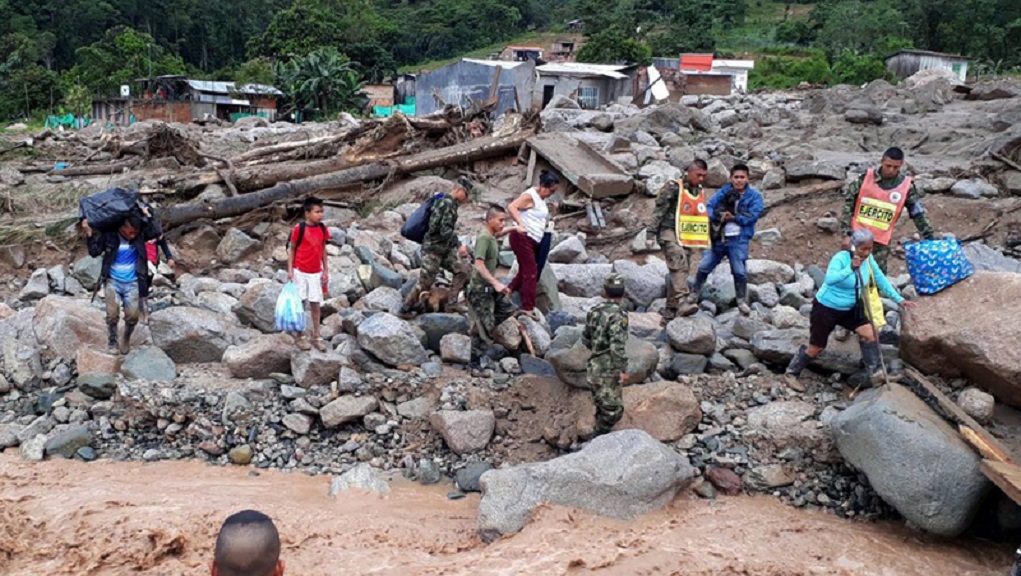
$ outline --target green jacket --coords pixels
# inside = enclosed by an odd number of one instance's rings
[[[924,195],[912,182],[904,205],[922,237],[926,239],[933,239],[936,233],[929,221],[927,212],[921,202]],[[857,200],[866,175],[865,174],[848,186],[845,196],[845,203],[842,211],[841,230],[845,235],[850,235],[852,231],[852,223]],[[902,183],[905,177],[901,173],[897,178],[890,180],[879,180],[878,185],[884,190],[889,190],[896,187]],[[896,214],[894,222],[899,218],[901,214]]]
[[[628,361],[625,349],[628,337],[628,317],[618,302],[605,301],[588,312],[582,342],[593,352],[587,368],[590,375],[609,376],[626,372]]]

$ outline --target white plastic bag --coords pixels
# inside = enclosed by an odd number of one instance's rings
[[[277,300],[275,310],[275,325],[277,330],[292,333],[300,333],[306,329],[306,318],[303,304],[296,286],[293,282],[289,282],[284,287]]]

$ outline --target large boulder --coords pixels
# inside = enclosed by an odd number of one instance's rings
[[[969,526],[991,485],[980,470],[981,457],[960,437],[957,431],[930,409],[913,393],[897,384],[892,384],[879,389],[868,390],[850,407],[834,417],[831,424],[838,449],[846,461],[863,472],[876,492],[907,519],[924,530],[946,537],[958,536]]]
[[[613,271],[613,265],[609,264],[550,264],[558,280],[558,288],[561,293],[571,296],[586,298],[598,297],[602,295],[604,281]]]
[[[457,454],[468,454],[485,448],[489,443],[494,431],[496,420],[493,412],[489,410],[474,410],[464,411],[442,410],[433,413],[429,420],[431,425],[443,438],[449,448]]]
[[[780,284],[785,284],[795,281],[795,271],[785,263],[768,260],[756,259],[751,259],[746,262],[748,281],[751,284],[763,284],[767,283]]]
[[[227,327],[218,315],[207,310],[183,306],[168,308],[155,312],[151,315],[149,323],[155,345],[161,348],[177,363],[192,363],[219,362],[230,343],[227,336]]]
[[[98,257],[83,257],[73,264],[71,272],[71,276],[80,282],[84,288],[89,291],[93,291],[98,286],[102,270],[102,259]]]
[[[482,499],[479,506],[478,525],[480,536],[486,541],[522,530],[535,507],[543,503],[572,507],[612,518],[627,519],[661,508],[673,500],[678,491],[689,485],[696,472],[686,458],[641,430],[625,430],[600,436],[594,439],[580,451],[545,462],[492,470],[481,477]]]
[[[323,352],[313,350],[292,355],[290,359],[290,371],[294,376],[296,384],[305,388],[316,386],[327,385],[331,382],[338,379],[342,368],[350,365],[349,359],[345,356],[331,351]]]
[[[320,410],[320,416],[325,427],[332,428],[351,422],[358,421],[378,408],[378,401],[373,396],[360,396],[346,395],[333,400]]]
[[[702,414],[698,401],[690,388],[679,382],[659,381],[648,384],[623,388],[624,414],[614,430],[641,429],[660,442],[674,442],[695,429],[701,420]]]
[[[834,161],[801,161],[799,162],[791,162],[785,165],[786,178],[788,182],[796,182],[801,180],[810,179],[844,180],[846,176],[846,166],[842,163]]]
[[[177,377],[176,365],[164,351],[156,347],[147,346],[132,350],[125,359],[121,368],[122,373],[128,380],[140,380],[152,382],[171,382]]]
[[[36,339],[40,344],[48,348],[46,355],[68,360],[75,359],[80,348],[85,347],[101,348],[106,346],[107,338],[107,329],[105,315],[95,308],[88,306],[84,300],[55,296],[48,296],[40,301],[35,309],[33,326]],[[131,342],[134,346],[141,345],[148,337],[149,329],[142,324],[134,332]]]
[[[235,228],[231,228],[223,238],[217,247],[216,252],[217,257],[222,261],[226,263],[233,263],[257,251],[260,243],[243,232]]]
[[[795,355],[802,344],[807,346],[809,337],[808,330],[795,328],[764,330],[757,329],[752,335],[751,342],[753,352],[760,360],[778,367],[785,367]],[[809,366],[832,372],[838,372],[844,374],[852,374],[859,370],[861,358],[860,350],[855,338],[850,338],[844,342],[840,342],[831,336],[826,350],[818,357]]]
[[[1000,402],[1021,407],[1021,350],[1017,345],[1018,327],[1021,323],[1021,275],[1004,272],[977,272],[974,276],[932,296],[921,299],[917,307],[904,320],[901,337],[901,354],[904,359],[925,373],[939,373],[949,377],[963,376],[995,396]]]
[[[578,338],[573,344],[553,349],[548,355],[547,359],[553,367],[560,380],[575,388],[589,389],[587,378],[587,367],[592,353]],[[625,350],[628,360],[627,372],[631,383],[640,383],[649,377],[655,370],[658,364],[659,357],[658,352],[654,345],[629,335]]]
[[[676,351],[704,355],[711,355],[716,349],[716,333],[715,326],[712,320],[703,316],[677,318],[668,323],[666,331],[669,342]]]
[[[976,270],[987,271],[1003,271],[1021,274],[1021,261],[1006,256],[1001,252],[982,243],[974,242],[965,245],[963,249],[965,254]]]
[[[48,295],[50,291],[50,282],[46,268],[40,268],[35,270],[20,292],[19,299],[23,301],[38,300]]]
[[[427,345],[429,349],[436,353],[441,353],[441,341],[444,335],[456,333],[466,335],[469,331],[469,323],[466,317],[459,314],[437,313],[427,313],[419,316],[416,321],[417,327],[426,334]]]
[[[625,281],[626,296],[638,305],[648,307],[654,300],[666,297],[666,277],[669,272],[665,262],[655,257],[649,257],[648,263],[641,266],[629,260],[618,260],[613,263],[613,271],[621,275]]]
[[[276,302],[284,286],[275,282],[261,282],[253,285],[246,290],[233,310],[242,323],[253,327],[265,333],[271,333],[275,331],[275,312]]]
[[[410,324],[388,313],[378,313],[362,322],[358,327],[358,343],[360,347],[385,363],[392,366],[407,365],[420,365],[428,361],[428,354]]]
[[[222,360],[227,366],[233,376],[237,378],[265,378],[271,373],[290,372],[291,358],[298,351],[293,338],[285,334],[267,334],[258,336],[243,344],[231,346],[225,350]]]
[[[668,182],[676,180],[683,176],[682,170],[669,162],[662,160],[654,160],[642,166],[638,172],[638,177],[643,180],[647,192],[649,196],[656,196],[661,188]]]
[[[560,263],[564,264],[581,263],[588,259],[587,251],[583,242],[578,236],[569,236],[551,249],[547,260],[552,263]]]

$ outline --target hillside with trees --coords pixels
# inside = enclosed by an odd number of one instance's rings
[[[309,105],[330,111],[352,108],[352,93],[364,82],[379,82],[403,67],[446,58],[510,41],[533,32],[562,29],[567,20],[583,18],[588,39],[579,59],[600,62],[617,61],[646,62],[653,56],[674,56],[685,51],[714,52],[722,56],[752,55],[760,62],[751,80],[754,87],[788,87],[802,83],[861,83],[884,75],[881,57],[898,48],[910,47],[964,54],[974,58],[981,72],[998,73],[1014,72],[1021,63],[1021,2],[1011,0],[824,0],[815,4],[761,0],[430,0],[165,0],[22,0],[0,0],[0,117],[6,120],[87,109],[88,98],[115,95],[120,85],[148,76],[185,73],[199,78],[275,84],[287,94],[290,105]]]

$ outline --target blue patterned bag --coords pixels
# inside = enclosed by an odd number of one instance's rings
[[[952,238],[942,240],[926,240],[905,245],[907,269],[919,294],[934,294],[974,274],[974,269],[964,252],[960,243]]]

